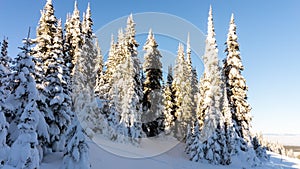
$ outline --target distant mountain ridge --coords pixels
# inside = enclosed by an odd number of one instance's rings
[[[279,142],[279,143],[284,145],[285,146],[300,146],[300,134],[263,134],[264,137],[270,141],[275,142]]]

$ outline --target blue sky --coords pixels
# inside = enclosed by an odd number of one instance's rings
[[[226,56],[223,52],[231,13],[235,14],[236,21],[242,59],[245,67],[243,74],[246,78],[249,89],[249,101],[253,108],[252,113],[253,117],[253,127],[265,133],[295,133],[300,134],[300,111],[298,106],[300,105],[299,89],[300,77],[298,74],[300,71],[300,58],[299,54],[300,44],[300,1],[296,0],[278,1],[271,0],[233,1],[235,0],[219,1],[200,1],[196,0],[192,1],[156,0],[151,1],[145,0],[134,1],[112,0],[108,1],[90,0],[94,22],[94,30],[97,30],[110,22],[131,13],[152,12],[158,12],[172,14],[184,19],[193,24],[205,33],[206,33],[207,16],[210,3],[213,8],[213,12],[217,42],[219,47],[219,56],[221,60]],[[34,37],[35,31],[40,15],[40,11],[43,7],[46,1],[26,0],[0,0],[0,18],[1,22],[0,31],[0,38],[7,35],[9,39],[9,54],[13,56],[17,54],[17,46],[21,46],[21,39],[27,35],[28,27],[32,27],[32,37]],[[65,0],[63,1],[53,0],[54,5],[56,12],[56,16],[64,21],[67,12],[73,12],[73,0]],[[85,11],[88,1],[84,0],[78,0],[79,7],[80,11]],[[175,52],[178,45],[169,45]],[[202,65],[194,61],[195,65],[201,70]],[[159,42],[160,47],[164,47],[163,38]],[[197,48],[196,44],[191,48]]]

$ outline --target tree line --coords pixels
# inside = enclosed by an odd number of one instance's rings
[[[100,134],[113,141],[138,145],[142,138],[155,137],[162,134],[173,136],[186,144],[185,150],[191,161],[208,161],[215,164],[230,165],[232,156],[239,154],[244,154],[254,166],[269,158],[266,152],[266,147],[262,146],[261,141],[251,130],[252,117],[250,113],[251,108],[247,100],[247,90],[246,79],[241,75],[244,69],[241,59],[237,37],[234,16],[231,17],[226,43],[226,57],[221,65],[219,61],[211,7],[209,11],[205,52],[203,57],[204,71],[199,82],[195,68],[192,64],[190,41],[188,36],[185,52],[184,45],[179,43],[175,66],[169,65],[166,83],[163,82],[161,55],[151,28],[143,48],[145,52],[143,64],[139,61],[137,49],[139,45],[135,38],[135,23],[131,14],[128,18],[125,30],[119,28],[117,40],[112,36],[110,49],[105,63],[96,37],[93,32],[93,22],[89,4],[82,18],[75,2],[73,14],[68,14],[63,28],[61,20],[55,17],[53,4],[51,0],[47,0],[41,15],[36,31],[36,39],[31,39],[29,35],[23,41],[24,45],[20,48],[21,52],[13,60],[7,53],[7,39],[3,40],[1,47],[0,64],[1,93],[0,102],[1,150],[0,154],[1,166],[20,168],[39,168],[40,163],[45,155],[55,152],[64,152],[62,168],[89,168],[87,136],[91,139]]]

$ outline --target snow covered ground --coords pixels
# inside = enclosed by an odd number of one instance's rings
[[[197,169],[201,168],[216,169],[236,169],[251,168],[251,166],[245,161],[243,157],[233,157],[233,162],[230,166],[213,165],[203,162],[202,163],[192,162],[188,160],[186,155],[184,152],[184,144],[170,138],[164,139],[152,138],[148,139],[144,139],[139,148],[126,144],[111,143],[99,137],[95,139],[95,141],[102,144],[100,146],[89,140],[90,152],[90,160],[92,169],[116,169],[120,168],[125,169]],[[270,161],[254,168],[261,169],[281,169],[300,168],[300,160],[286,157],[269,152],[267,153],[271,155]],[[62,161],[63,153],[58,153],[46,157],[41,167],[43,169],[48,169],[59,168]]]

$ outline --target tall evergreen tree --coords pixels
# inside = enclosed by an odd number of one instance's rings
[[[35,43],[35,47],[32,49],[32,53],[34,57],[33,60],[35,63],[35,70],[34,74],[36,81],[36,87],[38,90],[38,97],[37,104],[38,108],[42,113],[44,116],[45,120],[49,120],[54,118],[54,117],[46,102],[46,98],[44,90],[45,90],[45,83],[44,85],[45,79],[44,74],[46,67],[44,64],[45,58],[49,53],[50,49],[49,48],[53,46],[53,38],[56,31],[57,20],[55,16],[54,15],[54,9],[51,0],[48,0],[45,5],[43,10],[41,12],[41,16],[39,22],[39,24],[36,30],[36,39],[32,39],[33,43]],[[44,149],[47,143],[49,143],[48,141],[44,140],[41,145]],[[46,127],[48,128],[48,121]],[[48,145],[46,147],[50,148]],[[39,141],[41,141],[40,138]]]
[[[10,121],[11,113],[10,115],[9,111],[5,110],[4,103],[11,89],[9,85],[9,76],[11,72],[11,69],[9,63],[11,62],[11,58],[8,55],[8,51],[7,53],[8,47],[8,39],[6,38],[4,38],[1,44],[0,63],[0,111],[2,111],[5,115],[8,121]]]
[[[158,134],[161,129],[162,125],[162,94],[161,96],[162,90],[162,64],[160,60],[162,56],[157,48],[158,46],[155,39],[151,29],[150,29],[147,40],[144,46],[144,49],[146,52],[144,56],[144,60],[143,69],[146,75],[145,80],[143,85],[144,91],[143,107],[144,113],[142,117],[144,122],[152,125],[146,127],[146,132],[148,136],[154,136]]]
[[[125,61],[126,55],[125,55],[127,48],[125,44],[125,36],[122,28],[118,30],[118,36],[117,41],[115,44],[113,34],[111,37],[111,43],[107,61],[105,63],[106,70],[101,80],[102,85],[100,89],[100,98],[109,101],[113,100],[113,93],[116,91],[112,87],[114,83],[114,79],[113,76],[116,71],[116,67],[120,64]],[[111,103],[113,102],[109,102],[107,106],[113,109],[113,105]],[[110,113],[106,112],[107,116]]]
[[[209,101],[206,97],[208,92],[209,92],[210,88],[210,82],[205,72],[204,72],[201,78],[200,77],[199,88],[199,93],[197,107],[196,112],[196,116],[199,122],[199,128],[201,131],[203,127],[205,114],[209,113],[208,112]]]
[[[139,104],[142,104],[143,96],[143,89],[141,79],[141,71],[140,61],[138,57],[137,47],[139,46],[135,38],[136,33],[135,26],[136,25],[133,19],[133,15],[131,14],[130,14],[127,20],[127,23],[126,30],[124,38],[125,50],[129,52],[130,56],[132,57],[133,63],[133,68],[135,69],[135,73],[134,77],[135,83],[136,83],[134,88],[135,92],[136,93],[139,100]],[[127,52],[124,53],[126,53],[123,57],[125,61],[127,58]],[[137,111],[139,109],[139,105],[137,105],[136,107]]]
[[[204,124],[204,120],[205,114],[209,113],[208,112],[209,103],[210,99],[205,97],[209,94],[207,94],[210,90],[210,81],[208,78],[206,73],[204,72],[201,78],[200,77],[199,88],[199,94],[198,99],[196,112],[196,116],[199,122],[199,129],[202,130]]]
[[[237,133],[239,137],[243,138],[247,143],[251,143],[251,132],[250,134],[251,126],[251,122],[252,118],[250,112],[251,108],[247,101],[247,90],[246,81],[241,73],[244,69],[243,64],[242,66],[241,58],[239,50],[239,45],[237,41],[236,27],[233,14],[231,17],[228,35],[226,43],[226,48],[225,52],[227,53],[227,57],[224,61],[223,72],[224,70],[224,78],[227,92],[227,96],[229,101],[229,106],[231,110],[232,114],[234,128]]]
[[[97,49],[97,57],[96,61],[97,61],[95,69],[96,69],[96,84],[94,89],[95,95],[95,96],[100,97],[100,94],[101,95],[102,95],[101,90],[101,88],[104,83],[103,78],[104,74],[103,69],[104,65],[103,60],[103,56],[101,52],[100,45],[99,47],[98,39],[96,39],[95,45]],[[101,98],[102,97],[104,96],[101,96]]]
[[[175,93],[175,100],[174,107],[176,108],[175,110],[176,122],[175,120],[174,136],[178,138],[179,139],[183,138],[183,131],[187,131],[181,128],[182,127],[181,120],[182,122],[181,115],[182,113],[180,109],[183,98],[183,94],[182,96],[183,90],[182,86],[182,81],[184,81],[183,71],[185,70],[184,50],[182,44],[179,44],[178,48],[176,61],[174,69],[174,73],[172,87]]]
[[[116,54],[117,44],[115,44],[113,35],[111,35],[111,40],[110,47],[107,60],[104,65],[105,65],[106,69],[102,76],[100,80],[100,86],[98,86],[100,100],[101,99],[109,100],[109,94],[113,81],[112,75],[115,71],[117,62],[117,56]]]
[[[77,2],[76,0],[74,4],[74,9],[72,15],[67,15],[67,20],[65,24],[65,41],[64,45],[65,59],[66,65],[68,65],[71,75],[72,77],[74,73],[74,70],[73,70],[79,56],[80,50],[83,44],[82,33],[82,25],[80,19],[80,13],[78,9]]]
[[[96,86],[97,72],[98,61],[97,59],[98,55],[101,55],[100,47],[95,45],[94,40],[96,39],[92,28],[93,22],[91,16],[91,11],[89,3],[86,12],[84,16],[85,24],[82,25],[83,39],[82,54],[85,56],[80,56],[85,58],[85,64],[86,68],[84,70],[86,73],[87,77],[89,77],[87,83],[88,87],[93,91],[94,87]]]
[[[94,37],[92,29],[92,24],[91,13],[89,5],[88,6],[87,11],[84,17],[86,21],[84,26],[82,29],[85,33],[83,37],[83,44],[82,49],[79,49],[80,53],[78,52],[79,56],[77,57],[77,61],[73,70],[74,70],[73,78],[72,91],[73,107],[84,130],[87,132],[88,136],[92,137],[97,130],[98,116],[99,112],[98,108],[96,101],[94,97],[94,89],[96,84],[97,62],[98,51],[93,41]],[[91,22],[88,24],[87,23],[87,21]]]
[[[11,59],[8,55],[8,38],[5,38],[5,36],[1,44],[1,52],[0,57],[1,55],[0,60],[1,64],[6,68],[9,69],[10,66],[9,65],[10,61],[11,63]]]
[[[127,52],[127,58],[124,63],[118,65],[116,72],[114,75],[114,79],[115,83],[113,84],[113,88],[115,89],[113,102],[116,109],[120,115],[120,119],[119,123],[117,127],[118,137],[118,142],[130,142],[137,145],[140,141],[140,139],[143,135],[141,119],[141,115],[142,109],[137,91],[135,89],[136,85],[135,76],[137,72],[134,68],[134,62],[131,56],[130,52]]]
[[[58,147],[62,145],[64,140],[62,139],[63,135],[71,121],[71,119],[74,114],[70,109],[71,103],[70,93],[66,89],[67,85],[67,81],[65,75],[64,77],[66,68],[64,63],[63,48],[63,37],[62,33],[61,22],[59,21],[56,27],[56,32],[53,38],[53,44],[52,48],[48,54],[44,56],[44,64],[46,68],[44,73],[45,81],[44,80],[45,89],[44,91],[46,98],[45,100],[53,115],[52,119],[47,119],[47,123],[49,124],[50,128],[49,133],[50,131],[52,147],[54,151],[62,151],[64,147]]]
[[[187,69],[187,64],[185,60],[183,44],[179,44],[178,51],[178,53],[174,70],[174,77],[172,85],[172,87],[175,93],[175,104],[176,108],[175,115],[176,117],[174,135],[175,133],[176,138],[181,139],[185,137],[185,133],[187,128],[187,125],[190,124],[190,126],[192,121],[191,98],[191,80],[192,79],[188,78],[192,76],[187,76],[185,72]]]
[[[38,105],[39,109],[45,113],[45,117],[46,117],[50,116],[48,112],[47,106],[45,102],[45,97],[42,92],[44,88],[43,81],[44,83],[44,66],[43,64],[44,60],[44,56],[49,50],[48,48],[53,45],[50,38],[47,37],[53,37],[53,30],[56,30],[57,19],[54,15],[54,11],[53,7],[52,2],[51,0],[48,0],[44,7],[44,8],[41,12],[41,16],[39,22],[39,24],[36,30],[36,39],[32,39],[36,46],[32,49],[32,51],[34,58],[33,57],[35,64],[35,76],[37,87],[39,91],[39,96],[40,100],[38,101]]]
[[[38,139],[49,141],[49,137],[47,125],[44,118],[43,114],[37,109],[36,101],[38,97],[38,93],[34,77],[35,67],[34,63],[30,54],[29,46],[30,40],[27,38],[24,43],[24,45],[21,49],[22,51],[16,59],[16,64],[13,68],[13,73],[10,75],[11,81],[12,90],[5,103],[7,109],[11,111],[14,116],[12,122],[10,123],[9,130],[8,140],[10,144],[13,143],[9,158],[8,165],[10,165],[19,168],[39,168],[39,158],[42,154],[41,153],[39,157],[39,152],[37,148],[38,143]]]
[[[111,37],[111,44],[109,52],[107,61],[105,63],[106,70],[102,75],[99,86],[99,97],[103,104],[101,110],[101,111],[105,118],[104,122],[107,122],[107,130],[103,130],[102,133],[112,140],[117,140],[118,133],[117,129],[120,119],[120,112],[118,107],[120,101],[117,88],[113,87],[116,82],[116,78],[115,78],[117,71],[117,66],[125,62],[125,53],[127,49],[125,45],[124,33],[122,29],[119,29],[118,34],[118,39],[115,44],[113,34]]]
[[[196,150],[192,148],[190,144],[188,150],[193,151],[197,151],[190,154],[194,154],[191,159],[198,161],[197,158],[204,159],[210,162],[210,163],[227,165],[231,163],[231,154],[227,146],[228,144],[225,135],[224,120],[222,112],[221,101],[222,96],[221,85],[221,78],[219,65],[218,60],[218,52],[215,37],[212,14],[212,8],[210,8],[208,19],[208,34],[206,40],[206,49],[203,57],[204,63],[205,68],[203,78],[201,79],[200,94],[202,97],[199,103],[198,115],[203,125],[200,133],[196,133],[201,135],[201,141],[193,144],[198,145]]]
[[[39,25],[37,29],[37,37],[35,40],[36,45],[33,51],[36,64],[36,70],[35,77],[37,80],[37,87],[39,90],[39,94],[38,107],[40,111],[44,113],[46,121],[49,126],[50,141],[48,148],[53,151],[58,151],[62,149],[60,142],[63,141],[62,136],[67,127],[70,122],[70,118],[74,115],[70,109],[71,101],[67,83],[69,80],[68,73],[68,69],[65,65],[63,46],[63,37],[61,25],[61,21],[57,20],[54,14],[54,9],[51,0],[48,0],[41,14]]]
[[[242,72],[244,69],[241,59],[239,48],[238,40],[236,33],[236,27],[234,19],[234,15],[232,14],[230,22],[229,31],[227,37],[226,46],[226,50],[227,56],[224,60],[223,71],[223,76],[225,83],[225,87],[229,104],[230,110],[232,117],[234,130],[237,136],[236,147],[236,151],[242,150],[247,152],[248,157],[254,165],[259,161],[257,158],[261,160],[267,160],[266,150],[261,147],[256,139],[257,138],[252,138],[252,134],[251,132],[252,128],[251,124],[252,118],[250,111],[251,111],[251,107],[247,101],[247,93],[248,87],[247,87],[245,78],[242,76]]]
[[[143,95],[141,79],[140,77],[141,71],[140,66],[140,62],[137,56],[137,47],[138,45],[135,39],[135,24],[133,20],[132,15],[130,15],[127,20],[127,25],[125,35],[121,28],[119,31],[117,44],[111,48],[109,59],[107,66],[107,71],[105,72],[105,76],[108,75],[105,79],[107,80],[107,84],[111,83],[111,85],[108,85],[109,92],[107,97],[109,101],[109,110],[106,116],[110,118],[112,117],[117,118],[115,119],[110,119],[108,123],[115,122],[118,118],[120,122],[116,127],[119,134],[118,137],[119,141],[126,140],[133,143],[138,143],[143,134],[141,127],[141,107]],[[110,110],[116,110],[111,112]],[[115,115],[109,114],[111,113]]]
[[[175,94],[173,88],[172,90],[173,74],[172,67],[171,64],[168,68],[167,82],[163,90],[163,103],[164,109],[163,107],[164,121],[164,130],[166,134],[172,134],[172,132],[174,129],[174,124],[176,119],[175,112],[175,105],[174,107],[175,100],[174,96]]]
[[[225,86],[223,83],[223,98],[222,113],[224,117],[224,125],[226,142],[228,150],[228,152],[232,155],[236,153],[236,146],[238,141],[238,137],[233,126],[233,124],[231,112],[228,101],[227,92],[224,88]]]
[[[205,53],[203,57],[205,69],[205,72],[207,76],[209,83],[209,90],[204,97],[204,100],[208,102],[208,106],[205,107],[208,109],[204,115],[204,128],[202,131],[204,135],[205,138],[208,138],[217,127],[218,121],[220,121],[222,114],[221,109],[221,100],[222,96],[221,85],[222,85],[221,78],[219,63],[218,58],[218,51],[216,43],[212,13],[212,8],[210,7],[208,19],[208,34],[206,40],[206,42]],[[212,124],[209,122],[206,124],[210,123],[214,126],[205,126],[205,120],[213,120]],[[208,117],[212,117],[214,119],[212,119]]]
[[[186,78],[188,79],[186,84],[185,87],[188,99],[187,101],[190,101],[187,106],[189,112],[191,112],[191,120],[194,121],[195,119],[194,120],[196,113],[196,100],[195,95],[197,91],[196,89],[195,76],[192,65],[191,52],[192,54],[190,43],[190,36],[188,32],[187,42],[186,47],[187,45],[186,54],[186,64],[187,68],[186,71],[184,71]]]

